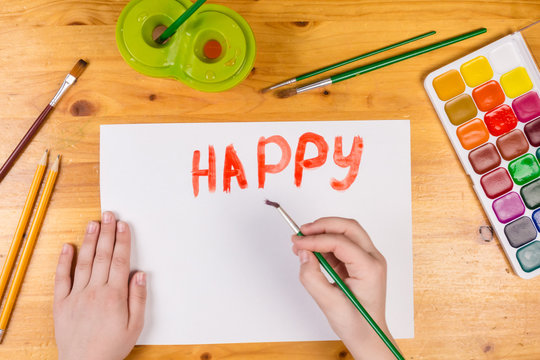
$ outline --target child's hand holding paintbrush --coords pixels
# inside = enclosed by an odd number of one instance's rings
[[[356,360],[367,359],[375,359],[379,360],[396,358],[389,350],[342,291],[334,284],[330,284],[322,272],[318,261],[313,252],[322,253],[334,270],[354,293],[360,302],[390,340],[395,344],[386,324],[385,313],[386,285],[386,262],[382,254],[376,249],[367,233],[356,221],[342,218],[322,218],[312,223],[303,225],[300,229],[304,236],[292,236],[293,250],[300,260],[300,281],[317,303],[327,318],[332,328],[341,339]]]
[[[266,199],[265,204],[276,208],[296,234],[293,238],[293,250],[299,256],[301,263],[300,278],[304,286],[316,301],[327,317],[336,334],[340,337],[356,359],[393,359],[404,360],[389,332],[385,318],[386,276],[386,261],[374,246],[366,232],[356,221],[339,218],[323,218],[299,228],[278,203]],[[319,264],[336,283],[331,285],[321,271]]]

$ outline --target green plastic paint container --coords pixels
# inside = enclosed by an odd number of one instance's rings
[[[241,82],[249,75],[255,60],[256,47],[254,35],[248,23],[234,11],[224,6],[212,4],[205,4],[183,24],[165,44],[161,45],[153,41],[152,34],[155,28],[162,25],[168,27],[193,3],[188,0],[133,0],[123,10],[117,22],[116,33],[117,46],[124,60],[137,71],[148,76],[174,78],[197,90],[208,92],[216,92],[228,90]],[[216,40],[221,46],[218,57],[214,52],[210,58],[205,55],[205,45],[216,45]]]

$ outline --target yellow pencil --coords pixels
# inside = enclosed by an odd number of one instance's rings
[[[14,236],[0,274],[0,303],[9,280],[13,267],[14,262],[17,257],[22,239],[33,209],[38,192],[46,169],[48,156],[48,150],[46,150],[39,163],[37,168],[19,220]]]
[[[38,236],[53,189],[55,184],[59,169],[60,156],[58,156],[48,174],[42,196],[41,197],[25,243],[21,257],[16,269],[15,274],[10,287],[4,307],[0,315],[0,342],[1,342],[6,330],[8,322],[25,274],[34,247]]]

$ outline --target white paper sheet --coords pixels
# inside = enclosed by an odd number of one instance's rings
[[[413,306],[410,154],[410,132],[408,120],[386,121],[283,122],[116,125],[101,126],[101,204],[103,210],[111,210],[131,225],[133,234],[132,268],[147,271],[149,291],[145,326],[138,344],[193,344],[332,340],[337,339],[322,313],[298,281],[298,260],[291,250],[291,230],[275,209],[264,204],[265,199],[279,202],[299,225],[324,216],[342,216],[356,219],[363,225],[388,262],[387,318],[391,332],[397,339],[414,337]],[[265,188],[258,188],[257,146],[259,138],[279,135],[286,139],[292,151],[291,161],[282,172],[266,174]],[[308,132],[321,135],[329,146],[325,165],[315,169],[305,169],[300,187],[294,184],[295,155],[300,136]],[[330,179],[344,179],[349,169],[337,166],[333,159],[335,136],[342,136],[344,156],[350,153],[354,135],[362,137],[364,146],[357,177],[348,189],[338,192],[331,187]],[[230,194],[223,191],[223,172],[225,148],[232,143],[245,171],[248,188],[240,189],[236,177],[231,178]],[[207,177],[199,177],[199,194],[195,198],[192,177],[194,150],[200,150],[200,169],[208,169],[209,144],[215,148],[217,181],[215,193],[209,193]],[[266,164],[274,164],[282,157],[278,145],[270,144],[266,146]],[[316,157],[316,147],[309,142],[304,158]]]

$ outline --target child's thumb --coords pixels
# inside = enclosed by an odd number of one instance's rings
[[[129,320],[128,327],[139,333],[141,332],[144,324],[144,317],[147,294],[146,283],[146,274],[142,272],[137,272],[132,277],[129,287]]]

